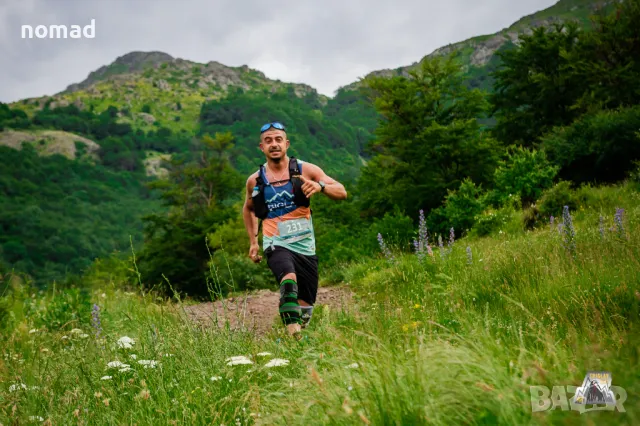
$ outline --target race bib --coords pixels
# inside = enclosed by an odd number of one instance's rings
[[[278,223],[279,236],[284,239],[288,242],[294,242],[299,241],[303,239],[310,238],[312,234],[310,227],[310,221],[305,218],[301,218],[286,221]]]

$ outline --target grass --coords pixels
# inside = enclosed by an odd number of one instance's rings
[[[122,282],[126,265],[107,265],[100,274],[88,273],[91,292],[74,289],[30,295],[25,285],[14,284],[4,298],[5,315],[0,366],[0,424],[30,424],[29,416],[39,416],[52,424],[372,424],[377,425],[440,424],[638,424],[640,411],[640,335],[637,329],[640,318],[640,201],[636,187],[628,186],[584,189],[584,205],[572,214],[575,227],[575,255],[566,249],[557,228],[545,225],[532,232],[510,230],[485,238],[458,240],[443,256],[437,248],[422,262],[412,254],[396,254],[395,264],[381,258],[356,262],[342,271],[343,283],[355,292],[354,303],[341,311],[318,305],[305,340],[297,342],[285,337],[274,313],[274,330],[263,338],[218,327],[199,327],[183,318],[181,302],[138,291],[134,283]],[[625,390],[624,411],[580,412],[560,409],[532,413],[531,386],[580,386],[588,370],[611,371],[614,385]],[[616,207],[624,207],[624,236],[618,234],[613,217]],[[90,310],[93,303],[100,306],[100,335],[96,337]],[[239,355],[250,357],[252,365],[227,365],[227,358]],[[110,370],[106,364],[116,360],[130,365],[131,371]],[[124,335],[136,340],[131,349],[119,348],[116,341]],[[288,359],[289,365],[269,368],[265,365],[272,358]],[[157,368],[144,368],[139,360],[159,361]],[[606,224],[604,238],[599,231],[599,218],[602,213]],[[27,387],[10,392],[9,387],[22,384]],[[573,392],[566,392],[567,408]]]

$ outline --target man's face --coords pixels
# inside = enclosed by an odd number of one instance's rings
[[[262,134],[261,137],[260,147],[261,149],[268,159],[278,162],[284,157],[289,146],[289,142],[284,131],[275,129],[270,129]]]

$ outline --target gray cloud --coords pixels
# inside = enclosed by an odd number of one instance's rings
[[[428,1],[412,0],[377,1],[359,0],[288,1],[232,0],[137,1],[133,0],[16,0],[0,6],[0,54],[3,64],[0,68],[0,102],[10,102],[25,98],[54,94],[86,78],[90,72],[128,52],[158,50],[180,58],[200,62],[217,61],[230,66],[248,65],[265,73],[268,78],[309,84],[330,97],[338,87],[350,83],[374,70],[409,65],[439,47],[478,35],[493,33],[511,24],[523,16],[551,6],[555,0],[486,0],[482,2],[471,0]],[[96,34],[94,39],[21,39],[21,25],[87,25],[95,18]]]

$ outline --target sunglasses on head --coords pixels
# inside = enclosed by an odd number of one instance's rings
[[[260,132],[263,133],[268,130],[272,127],[276,129],[285,131],[286,130],[284,125],[278,122],[274,122],[272,123],[268,123],[262,126]]]

